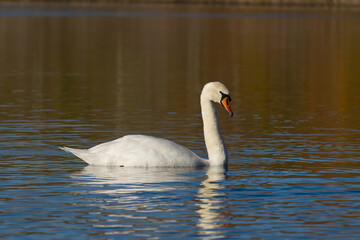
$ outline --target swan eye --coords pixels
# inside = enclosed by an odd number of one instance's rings
[[[222,95],[220,103],[224,98],[226,98],[227,97],[229,102],[231,102],[231,97],[227,94],[222,93],[224,92],[219,91],[221,94]]]

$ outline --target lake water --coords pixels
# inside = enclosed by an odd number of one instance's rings
[[[359,239],[360,233],[360,14],[331,11],[291,11],[256,9],[250,10],[222,7],[155,5],[73,7],[1,5],[0,13],[0,239],[145,239],[149,238],[176,239],[250,239]],[[86,148],[129,134],[145,134],[169,139],[188,147],[198,154],[205,157],[199,101],[199,95],[203,85],[210,81],[223,81],[231,91],[234,118],[230,118],[224,109],[219,108],[220,124],[230,157],[229,169],[156,169],[92,167],[73,156],[60,150],[58,146]]]

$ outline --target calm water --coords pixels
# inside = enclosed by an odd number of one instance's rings
[[[358,239],[360,232],[360,29],[360,15],[352,13],[252,11],[243,12],[239,9],[159,6],[131,7],[36,7],[0,6],[0,238],[5,239],[114,239],[131,238],[202,239],[232,238],[295,239]],[[236,115],[230,119],[223,109],[219,109],[220,123],[230,156],[229,170],[217,169],[138,169],[91,167],[69,154],[58,150],[57,145],[85,148],[128,134],[148,134],[173,140],[190,148],[205,157],[199,101],[199,94],[205,82],[219,80],[228,86],[232,95],[232,107]]]

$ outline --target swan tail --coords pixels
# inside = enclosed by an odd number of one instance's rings
[[[59,147],[59,149],[63,150],[63,151],[71,153],[81,159],[87,163],[91,165],[94,162],[92,161],[93,157],[92,154],[86,149],[77,149],[66,147]]]

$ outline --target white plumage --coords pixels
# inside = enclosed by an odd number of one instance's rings
[[[128,135],[112,141],[100,144],[89,149],[76,149],[65,147],[61,147],[62,150],[72,153],[86,162],[91,165],[115,166],[130,167],[198,167],[211,165],[222,166],[227,165],[227,153],[219,128],[216,110],[214,102],[221,103],[232,116],[232,112],[229,103],[230,99],[228,90],[222,83],[216,82],[211,82],[204,86],[201,96],[201,104],[204,127],[204,133],[205,141],[209,157],[209,161],[198,156],[190,150],[174,142],[168,140],[150,136],[138,135]]]
[[[121,138],[108,142],[100,144],[87,150],[83,149],[76,149],[65,147],[61,149],[72,153],[86,162],[91,165],[121,166],[148,167],[156,166],[159,167],[175,167],[190,166],[197,167],[204,166],[207,162],[206,160],[202,159],[188,149],[180,145],[168,140],[144,135],[128,135]]]

